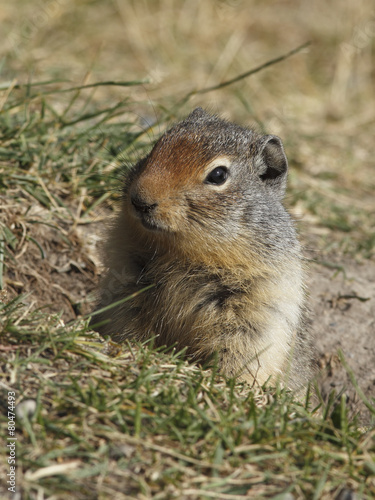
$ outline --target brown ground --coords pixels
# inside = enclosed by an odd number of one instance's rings
[[[343,390],[349,397],[348,402],[354,410],[357,408],[363,410],[363,406],[355,393],[348,374],[340,362],[337,353],[341,350],[349,367],[354,373],[359,386],[368,398],[375,398],[375,264],[371,261],[361,264],[340,260],[331,262],[344,269],[339,272],[319,264],[312,264],[308,282],[312,312],[312,323],[320,361],[321,373],[318,380],[323,396],[327,396],[333,388],[338,394]]]

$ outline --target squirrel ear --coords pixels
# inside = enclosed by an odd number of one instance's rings
[[[200,118],[208,117],[209,115],[203,108],[199,107],[197,107],[188,115],[186,119],[188,120],[192,120],[194,121]]]
[[[272,135],[266,135],[259,140],[257,144],[258,149],[254,163],[260,178],[268,186],[278,189],[283,195],[286,185],[286,179],[288,167],[288,163],[281,140],[279,137]]]

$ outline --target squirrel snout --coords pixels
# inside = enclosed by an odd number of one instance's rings
[[[136,211],[139,215],[146,214],[150,214],[154,211],[158,204],[157,203],[153,203],[151,204],[146,202],[139,197],[137,196],[132,196],[131,198],[131,202]]]

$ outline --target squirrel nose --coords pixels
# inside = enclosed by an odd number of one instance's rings
[[[150,204],[143,201],[143,200],[136,196],[132,196],[131,198],[131,202],[137,212],[141,214],[149,214],[154,211],[154,210],[157,206],[157,203]]]

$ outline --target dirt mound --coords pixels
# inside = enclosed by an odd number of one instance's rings
[[[26,199],[21,203],[17,204],[11,203],[4,198],[0,198],[1,209],[0,222],[6,249],[5,258],[5,288],[9,300],[20,294],[25,294],[25,302],[29,304],[31,308],[39,308],[43,307],[52,312],[62,312],[62,316],[65,321],[74,320],[78,315],[88,313],[90,308],[88,297],[95,288],[96,282],[97,267],[91,258],[87,240],[81,237],[82,230],[74,225],[67,217],[66,210],[57,213],[59,209],[50,211]]]
[[[342,390],[347,394],[348,402],[353,410],[363,411],[364,407],[355,391],[348,372],[343,366],[337,353],[341,350],[348,366],[353,373],[360,388],[368,398],[375,398],[375,263],[371,261],[360,263],[349,261],[335,261],[330,259],[322,264],[315,263],[311,265],[308,285],[310,293],[310,303],[313,314],[312,321],[320,361],[321,371],[319,382],[323,396],[327,396],[333,389],[339,394]]]

